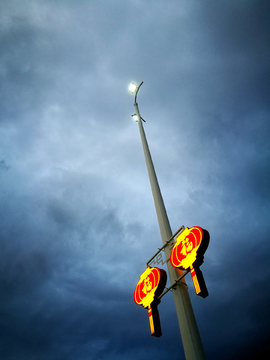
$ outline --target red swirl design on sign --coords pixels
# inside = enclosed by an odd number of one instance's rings
[[[208,231],[205,230],[197,226],[191,228],[187,228],[177,236],[175,244],[171,252],[170,259],[171,264],[175,267],[184,270],[190,269],[191,274],[195,289],[197,294],[203,297],[207,297],[208,293],[202,273],[198,267],[203,263],[203,256],[205,252],[209,242],[210,237]]]
[[[153,267],[155,268],[148,268],[141,276],[141,278],[137,285],[135,289],[134,296],[134,300],[136,304],[145,306],[146,307],[149,305],[148,302],[152,302],[155,296],[155,292],[159,284],[161,278],[161,274],[160,269]],[[149,299],[149,301],[146,300]]]
[[[161,300],[157,298],[162,292],[166,284],[167,275],[165,270],[153,267],[153,268],[148,267],[141,275],[134,292],[134,300],[136,304],[141,305],[145,308],[148,308],[149,321],[151,334],[152,336],[161,337],[161,331],[159,316],[157,306]]]
[[[170,260],[171,264],[175,267],[179,267],[183,269],[186,269],[190,267],[196,259],[197,255],[197,251],[202,242],[203,236],[203,232],[202,228],[196,226],[190,229],[186,228],[184,232],[180,234],[174,247],[171,253]]]

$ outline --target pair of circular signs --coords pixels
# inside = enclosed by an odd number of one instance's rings
[[[203,262],[203,256],[209,244],[209,233],[200,227],[196,226],[191,228],[187,228],[178,235],[170,256],[170,261],[173,267],[182,269],[183,270],[190,270],[197,295],[204,297],[208,296],[208,292],[201,272],[199,267]],[[148,267],[141,275],[134,292],[134,299],[135,303],[148,309],[151,335],[161,337],[161,332],[157,306],[160,301],[158,298],[165,288],[167,277],[165,270],[154,267],[152,268]]]

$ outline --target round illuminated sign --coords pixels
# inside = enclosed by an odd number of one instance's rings
[[[197,226],[191,228],[187,228],[177,236],[176,242],[171,252],[170,259],[171,264],[175,267],[184,270],[190,269],[191,274],[194,285],[197,295],[204,297],[208,296],[208,292],[201,272],[199,267],[203,262],[203,255],[208,245],[209,241],[209,232]]]
[[[202,242],[203,236],[203,228],[197,227],[187,228],[176,238],[176,243],[173,248],[171,253],[170,260],[171,264],[175,267],[184,269],[188,269],[196,261],[197,255],[198,250]]]
[[[164,270],[153,267],[153,268],[148,267],[145,271],[141,274],[140,279],[135,289],[134,296],[134,300],[136,304],[144,306],[145,308],[149,306],[162,292],[165,286],[167,278],[167,274]]]

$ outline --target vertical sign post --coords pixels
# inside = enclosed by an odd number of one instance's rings
[[[206,359],[202,343],[196,321],[186,285],[183,278],[182,281],[177,283],[173,288],[173,296],[184,350],[186,360],[204,360]],[[134,85],[133,91],[130,87],[131,92],[135,92],[135,100],[134,105],[140,133],[145,159],[153,196],[159,226],[163,245],[171,238],[172,234],[171,228],[158,182],[144,130],[137,102],[137,93],[143,82],[138,86]],[[169,276],[171,284],[174,284],[182,273],[182,271],[175,268],[168,262],[167,264]],[[170,250],[168,246],[164,248],[166,259],[170,258]]]

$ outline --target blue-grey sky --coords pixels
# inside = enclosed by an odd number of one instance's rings
[[[186,278],[191,300],[208,360],[269,360],[270,297],[269,242],[270,178],[270,95],[270,4],[262,0],[211,1],[187,0],[95,0],[83,1],[1,0],[0,5],[0,300],[0,358],[7,360],[45,360],[49,359],[68,360],[105,359],[124,360],[185,359],[172,296],[169,292],[162,300],[159,308],[163,335],[158,339],[150,336],[147,311],[133,302],[133,292],[147,261],[162,245],[137,125],[132,119],[134,98],[128,91],[128,83],[145,81],[137,97],[146,133],[172,229],[176,231],[182,225],[203,227],[210,232],[210,242],[202,269],[210,296],[205,299],[196,296],[190,276]]]

